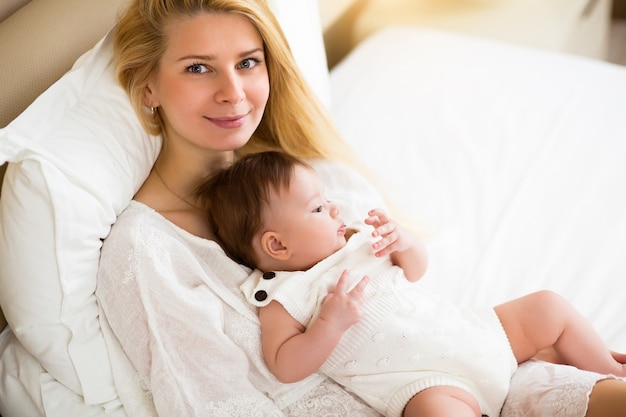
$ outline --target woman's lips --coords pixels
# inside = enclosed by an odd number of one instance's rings
[[[207,117],[208,120],[218,127],[226,129],[232,129],[241,127],[245,122],[247,114],[243,114],[245,115],[241,115],[226,117],[221,117],[213,118]]]

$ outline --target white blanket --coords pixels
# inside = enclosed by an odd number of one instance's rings
[[[612,349],[626,351],[626,317],[623,312],[626,296],[626,69],[615,65],[458,35],[414,28],[388,28],[363,43],[331,73],[334,118],[360,158],[373,169],[392,204],[423,226],[431,258],[429,270],[423,279],[465,305],[492,305],[542,288],[553,289],[567,298],[593,323]]]

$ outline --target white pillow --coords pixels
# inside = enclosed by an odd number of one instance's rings
[[[94,294],[101,241],[108,233],[117,216],[126,206],[147,175],[160,149],[160,139],[148,135],[142,130],[125,94],[115,81],[112,63],[112,36],[108,35],[67,74],[45,92],[23,113],[0,132],[0,163],[9,161],[0,202],[0,303],[14,332],[26,349],[31,352],[56,379],[84,397],[89,405],[113,400],[117,395],[112,377],[108,355],[98,320],[98,310]],[[290,44],[298,61],[311,85],[326,104],[330,91],[319,18],[316,0],[294,2],[274,1],[271,6],[282,25],[299,30],[286,30]]]
[[[308,0],[288,1],[282,0],[267,0],[280,24],[288,40],[294,56],[303,74],[310,86],[325,106],[330,107],[331,97],[330,82],[322,32],[318,0]]]

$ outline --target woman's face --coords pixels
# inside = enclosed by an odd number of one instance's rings
[[[269,94],[269,83],[262,38],[252,23],[240,15],[224,13],[203,13],[196,16],[173,21],[169,26],[167,33],[168,38],[165,52],[161,60],[157,76],[146,88],[146,105],[158,108],[163,119],[168,142],[215,151],[228,151],[240,148],[248,141],[261,120]]]

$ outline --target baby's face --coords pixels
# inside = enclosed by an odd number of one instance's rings
[[[314,171],[297,165],[289,189],[284,189],[277,193],[273,190],[270,194],[270,206],[266,221],[267,227],[280,233],[286,247],[291,251],[292,255],[289,260],[291,270],[306,270],[343,247],[346,243],[344,222],[339,215],[339,208],[331,203],[326,199],[322,185]]]

